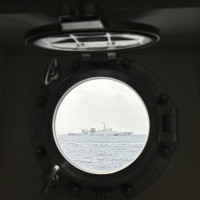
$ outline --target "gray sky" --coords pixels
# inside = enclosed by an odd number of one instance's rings
[[[55,113],[55,128],[56,134],[63,134],[71,132],[76,133],[80,133],[82,129],[96,128],[97,130],[101,130],[103,127],[102,122],[104,122],[107,127],[111,128],[116,131],[132,131],[136,134],[149,134],[149,118],[146,107],[143,102],[139,95],[131,88],[127,85],[113,79],[100,78],[98,79],[91,79],[78,85],[65,95],[63,99],[58,107],[57,113]]]

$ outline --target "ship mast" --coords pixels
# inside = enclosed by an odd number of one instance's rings
[[[106,124],[104,122],[100,122],[103,124],[103,130],[106,130]]]

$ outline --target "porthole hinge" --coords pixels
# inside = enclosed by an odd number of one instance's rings
[[[85,61],[100,62],[104,62],[116,60],[116,52],[107,52],[105,53],[83,53],[82,56],[82,60]]]
[[[112,199],[112,194],[108,191],[102,190],[98,190],[100,191],[93,191],[91,194],[91,200],[112,200],[113,198]]]
[[[159,136],[158,138],[159,142],[177,142],[178,138],[177,121],[177,110],[175,106],[158,106],[157,108],[159,116]]]

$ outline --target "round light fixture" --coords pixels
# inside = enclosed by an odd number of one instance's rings
[[[154,44],[160,40],[159,31],[154,27],[148,25],[123,22],[110,22],[109,25],[105,26],[98,19],[97,21],[88,21],[64,23],[36,28],[28,32],[26,36],[26,43],[42,48],[63,51],[91,52],[108,51],[114,51],[128,49],[134,49],[140,47],[145,47],[150,46]]]

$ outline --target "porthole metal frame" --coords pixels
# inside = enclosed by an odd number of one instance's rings
[[[63,66],[60,70],[61,77],[43,88],[37,100],[33,115],[31,136],[34,149],[39,163],[44,173],[49,171],[54,165],[58,165],[61,169],[60,174],[62,182],[61,186],[70,193],[74,194],[74,190],[69,189],[75,184],[79,189],[76,195],[80,195],[82,198],[89,199],[94,198],[98,199],[98,195],[103,194],[105,198],[117,199],[125,199],[129,196],[138,194],[151,185],[161,174],[167,165],[176,146],[177,139],[176,109],[166,90],[154,75],[153,75],[143,67],[135,63],[130,61],[126,64],[125,59],[119,58],[113,61],[99,63],[87,62],[79,62],[79,67],[75,70],[68,70]],[[61,154],[57,147],[53,136],[52,123],[54,112],[58,102],[65,92],[75,84],[85,79],[89,78],[100,77],[98,76],[114,78],[126,83],[136,91],[143,100],[147,108],[150,120],[150,131],[147,143],[143,151],[137,159],[131,165],[120,171],[111,174],[101,175],[88,173],[80,170],[71,165]],[[165,122],[165,116],[167,116],[167,128]]]

